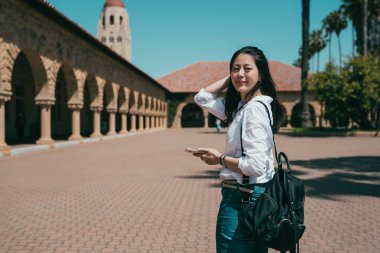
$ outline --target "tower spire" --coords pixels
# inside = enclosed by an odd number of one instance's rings
[[[104,3],[104,8],[109,7],[121,7],[125,8],[125,6],[122,0],[106,0],[105,5]]]
[[[129,16],[122,0],[106,0],[99,20],[98,27],[98,38],[105,44],[119,54],[129,61],[132,62],[131,45],[131,38],[129,20]]]

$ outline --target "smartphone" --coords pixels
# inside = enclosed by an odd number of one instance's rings
[[[186,148],[185,151],[186,152],[192,153],[197,152],[197,149],[190,148]]]

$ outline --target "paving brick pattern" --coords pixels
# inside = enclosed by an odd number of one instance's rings
[[[215,252],[215,225],[218,206],[221,198],[216,166],[207,166],[182,150],[186,147],[210,146],[223,150],[225,135],[199,129],[172,130],[95,143],[0,159],[0,252],[34,252],[38,253],[81,252],[160,252],[164,253],[185,252]],[[306,221],[307,229],[301,243],[301,252],[329,253],[334,252],[380,252],[380,186],[380,139],[364,137],[342,138],[297,138],[277,136],[279,149],[285,148],[292,162],[295,173],[305,180],[307,190],[306,209]]]

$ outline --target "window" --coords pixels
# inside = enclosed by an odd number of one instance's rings
[[[114,17],[112,14],[110,17],[110,24],[113,25],[114,23]]]
[[[118,36],[117,40],[118,42],[122,42],[122,37],[120,36]]]
[[[122,15],[121,17],[120,15],[120,25],[122,25],[123,19]]]
[[[102,42],[106,42],[106,37],[103,36],[101,39]]]
[[[114,41],[114,37],[111,36],[109,39],[109,40],[112,44]]]
[[[102,23],[103,26],[105,26],[105,16],[103,16]]]

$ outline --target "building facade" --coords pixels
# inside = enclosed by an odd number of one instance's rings
[[[223,62],[198,62],[179,70],[173,72],[158,79],[159,82],[170,91],[170,99],[176,102],[177,107],[174,118],[170,120],[169,125],[174,128],[189,127],[215,127],[215,117],[195,104],[193,99],[195,95],[199,90],[228,77],[229,75],[229,62],[225,61]],[[299,127],[301,122],[299,117],[301,108],[299,101],[301,94],[301,69],[275,61],[270,61],[269,66],[273,79],[277,86],[277,93],[278,97],[286,116],[286,120],[283,127]],[[314,126],[324,126],[327,124],[322,119],[322,113],[323,109],[319,103],[313,98],[313,94],[309,95],[309,107]]]
[[[167,90],[155,80],[95,38],[43,0],[1,0],[0,5],[0,152],[6,155],[10,152],[9,144],[35,143],[53,146],[56,140],[81,140],[85,137],[101,138],[106,135],[124,134],[130,131],[144,131],[149,129],[166,127],[167,104],[166,99]]]

